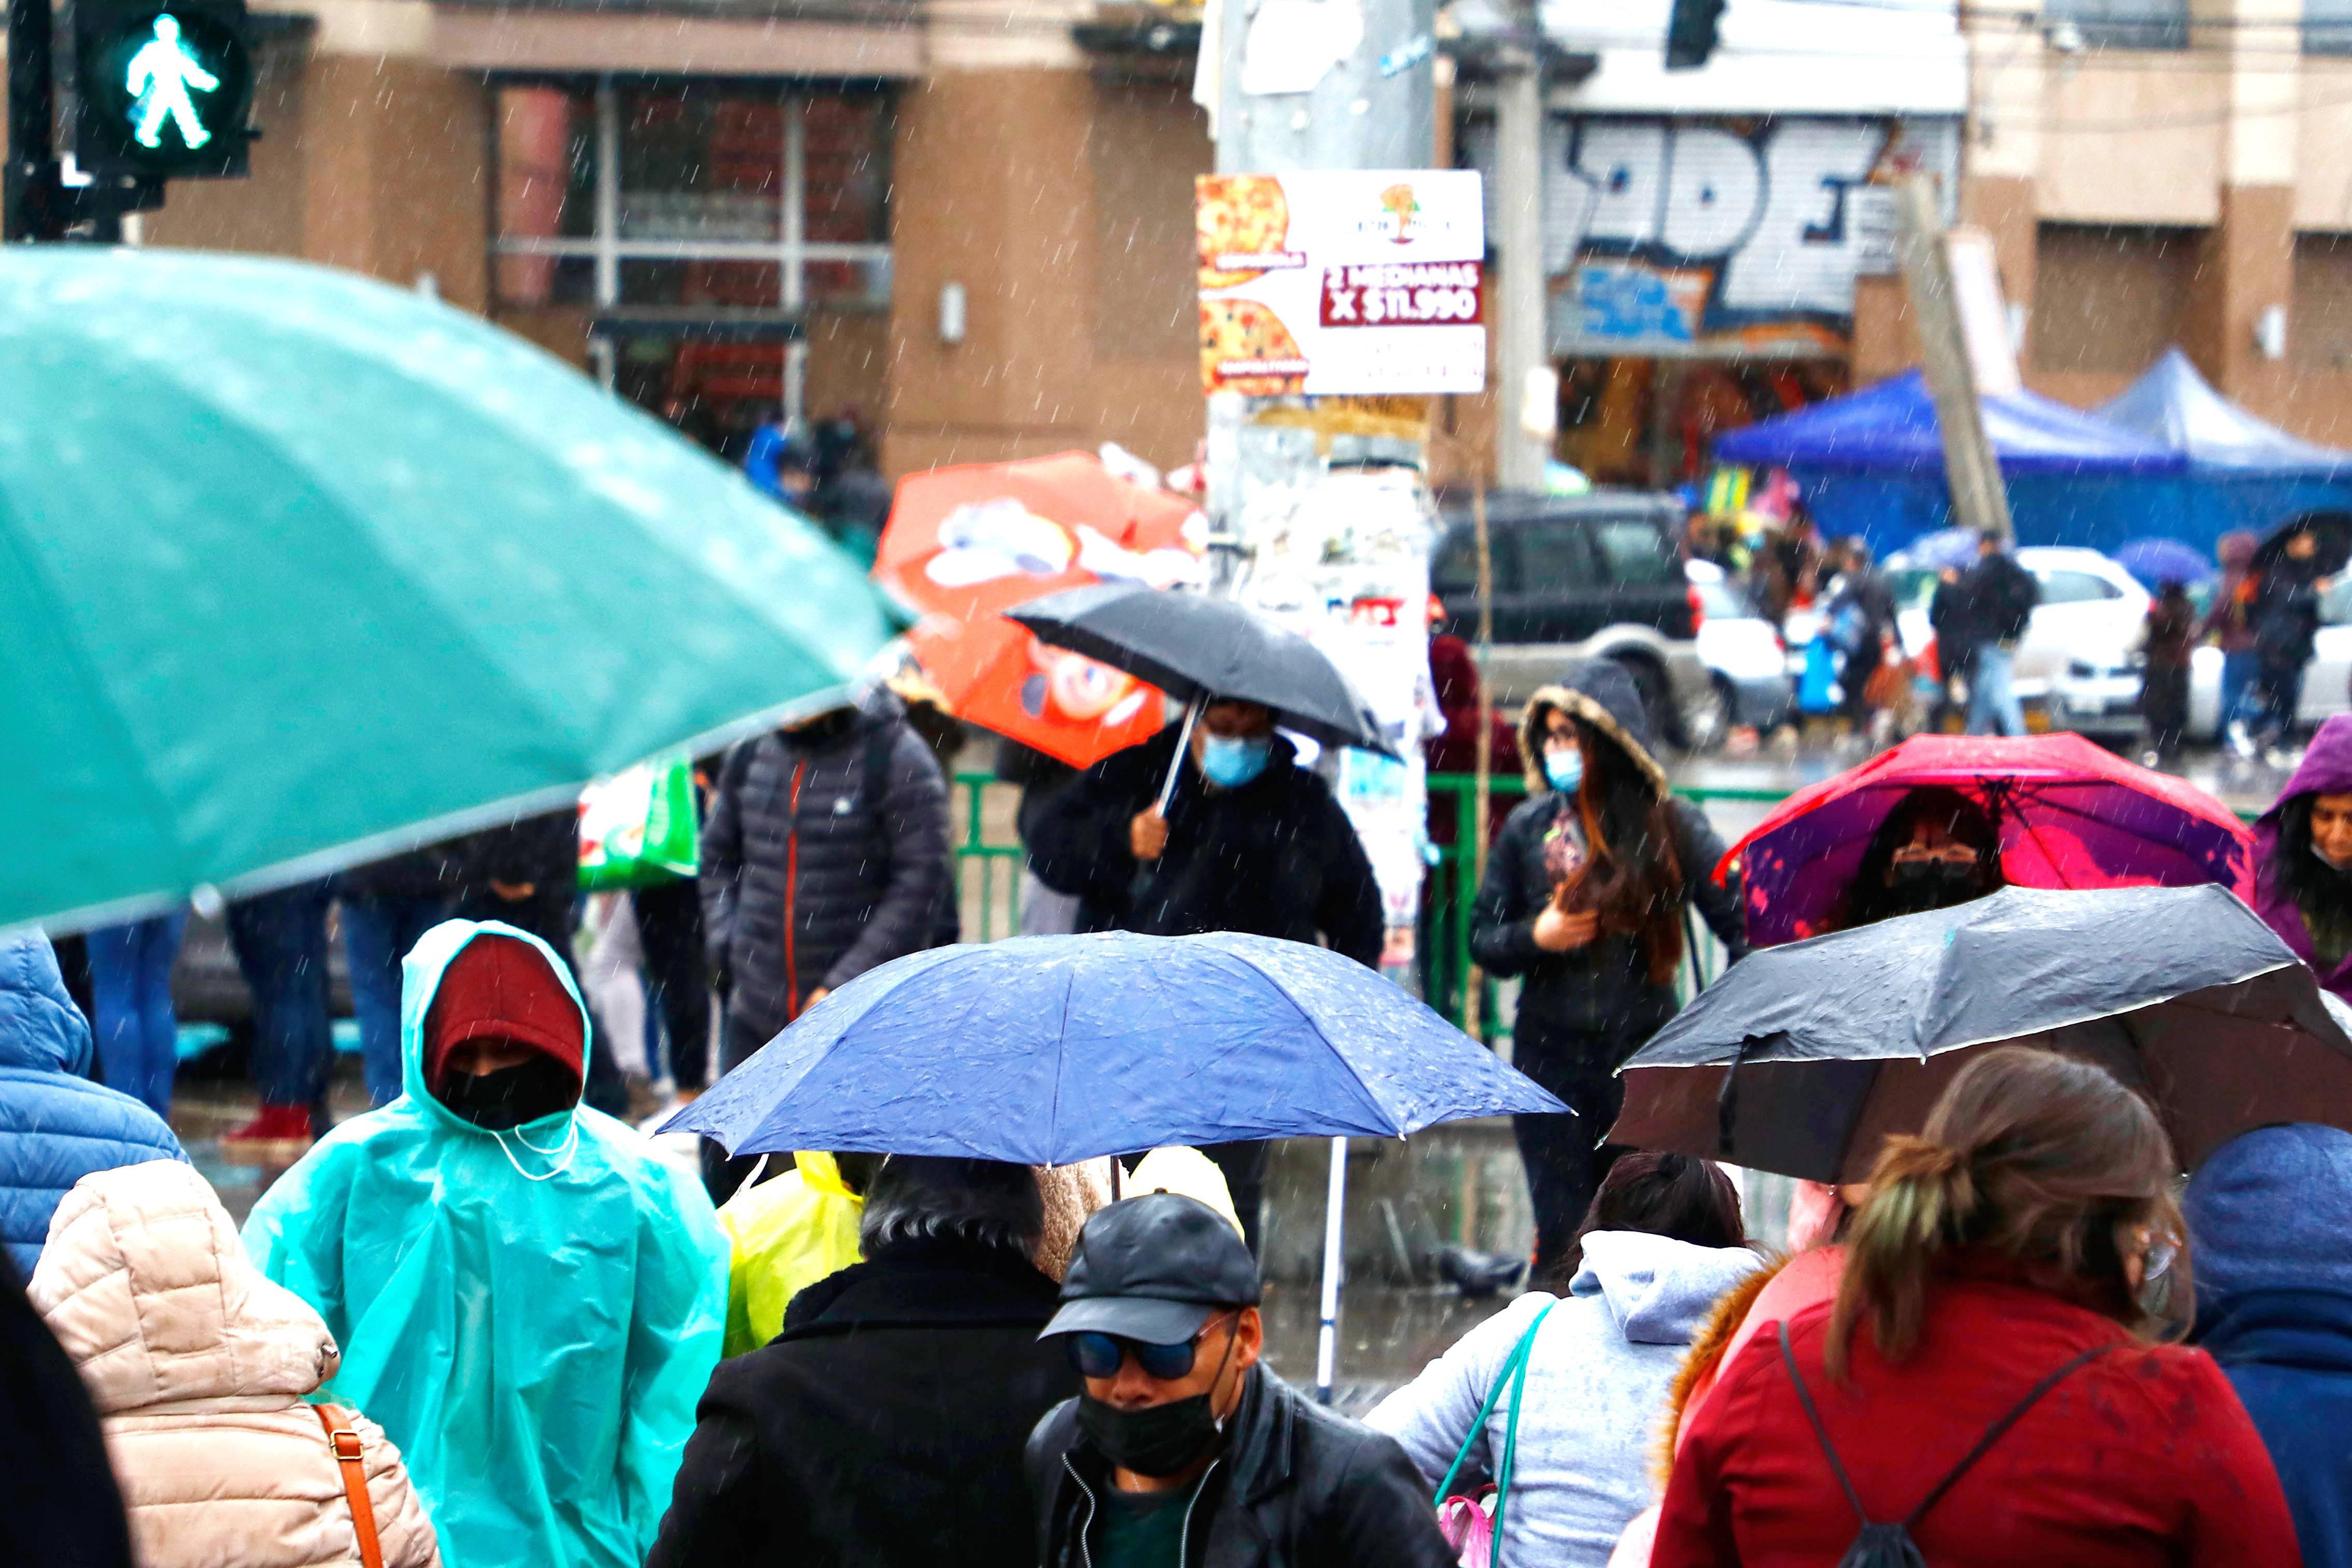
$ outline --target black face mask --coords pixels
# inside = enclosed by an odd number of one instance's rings
[[[1895,914],[1916,914],[1944,908],[1969,901],[1980,895],[1978,869],[1974,863],[1957,864],[1937,860],[1898,862],[1893,866],[1894,879],[1887,901]]]
[[[551,1058],[536,1054],[529,1062],[487,1073],[445,1072],[434,1093],[443,1105],[458,1117],[488,1131],[505,1131],[572,1108],[579,1101],[579,1076]]]
[[[1135,1410],[1127,1410],[1082,1394],[1076,1416],[1081,1430],[1111,1465],[1155,1479],[1181,1473],[1221,1437],[1223,1427],[1212,1412],[1210,1393]]]

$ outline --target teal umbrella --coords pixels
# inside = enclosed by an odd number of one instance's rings
[[[431,300],[318,267],[249,257],[59,247],[0,251],[0,925],[116,919],[211,885],[231,892],[278,883],[561,802],[589,779],[674,747],[714,743],[832,697],[897,630],[890,607],[824,535],[684,440],[517,338]]]

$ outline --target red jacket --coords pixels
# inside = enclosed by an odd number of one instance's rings
[[[2221,1371],[2201,1351],[2137,1345],[2115,1321],[2024,1285],[1973,1277],[1946,1281],[1931,1295],[1921,1341],[1909,1358],[1890,1367],[1864,1327],[1855,1333],[1848,1385],[1832,1384],[1822,1361],[1830,1306],[1810,1308],[1789,1322],[1798,1365],[1854,1489],[1874,1521],[1902,1519],[2036,1382],[2085,1347],[2105,1342],[2120,1345],[2070,1375],[2001,1437],[1915,1529],[1914,1539],[1936,1568],[2063,1563],[2066,1568],[2158,1568],[2166,1565],[2295,1568],[2302,1561],[2281,1488],[2256,1430]],[[1758,1334],[1738,1354],[1696,1417],[1672,1470],[1651,1568],[1822,1568],[1841,1559],[1861,1528],[1800,1405],[1775,1332]]]

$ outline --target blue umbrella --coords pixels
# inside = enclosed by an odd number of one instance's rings
[[[1966,528],[1950,528],[1921,536],[1887,559],[1885,565],[1891,570],[1966,570],[1979,558],[1979,532]]]
[[[1402,1136],[1437,1122],[1466,1116],[1565,1111],[1558,1100],[1375,972],[1321,947],[1234,933],[1171,938],[1108,933],[1020,938],[927,950],[877,967],[835,992],[680,1113],[664,1128],[711,1136],[736,1155],[810,1149],[978,1157],[1035,1165],[1060,1165],[1158,1146],[1307,1135]]]
[[[2144,538],[2128,541],[2114,550],[2112,558],[2141,583],[2153,591],[2168,580],[2178,580],[2191,589],[2212,580],[2217,572],[2216,563],[2203,553],[2175,538]]]
[[[885,964],[831,994],[664,1126],[715,1137],[735,1155],[810,1149],[978,1157],[1055,1166],[1159,1146],[1320,1134],[1332,1136],[1318,1361],[1318,1390],[1328,1403],[1334,1377],[1347,1136],[1402,1136],[1440,1121],[1475,1115],[1568,1111],[1559,1101],[1376,973],[1324,948],[1236,933],[1169,937],[1111,934],[1027,937],[934,949]]]

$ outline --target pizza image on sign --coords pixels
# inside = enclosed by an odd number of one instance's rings
[[[1280,178],[1265,175],[1202,176],[1196,181],[1196,219],[1200,288],[1206,290],[1227,287],[1256,278],[1271,267],[1296,266],[1304,261],[1285,253],[1290,214]]]
[[[1201,347],[1204,386],[1252,395],[1276,395],[1301,391],[1308,366],[1293,334],[1273,309],[1262,302],[1244,298],[1201,301]]]

